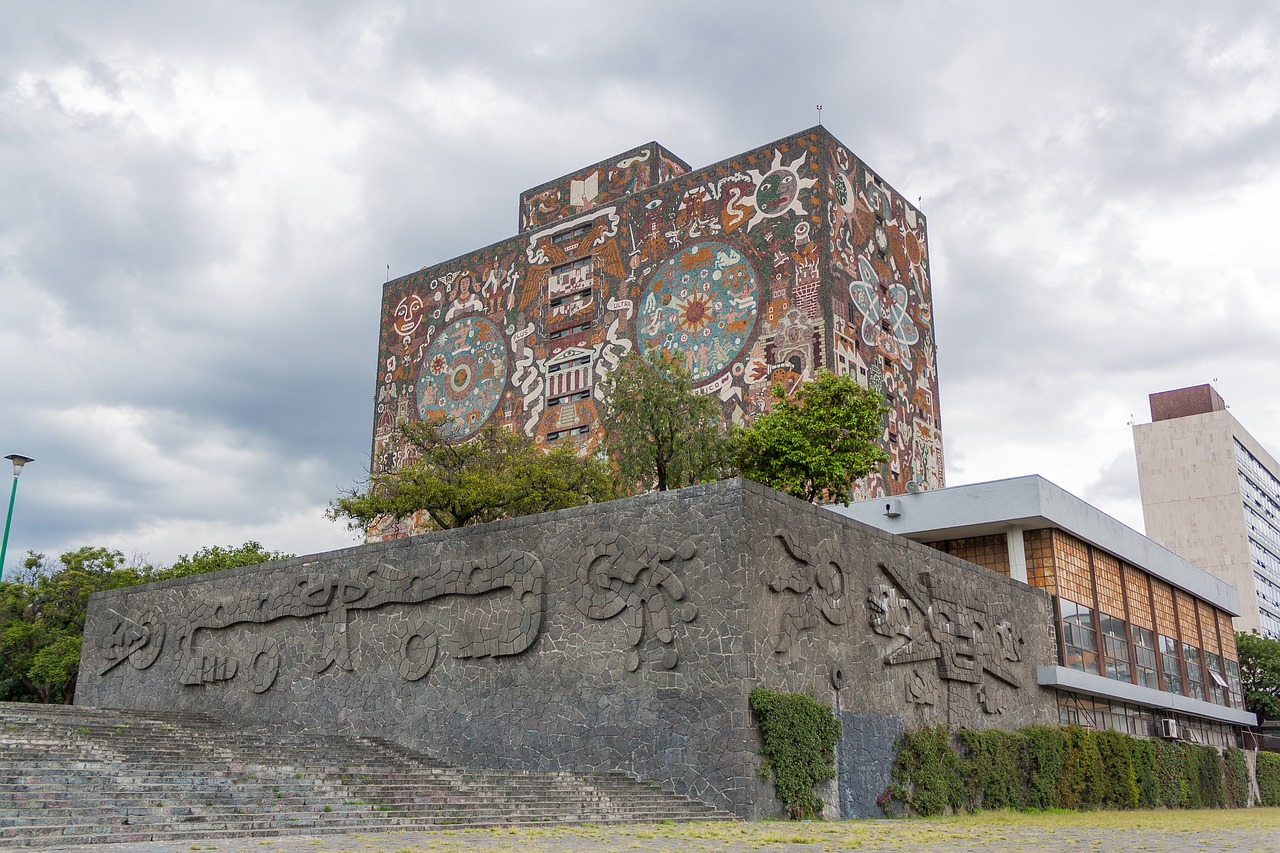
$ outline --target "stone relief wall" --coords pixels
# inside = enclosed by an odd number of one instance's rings
[[[755,557],[760,581],[748,592],[753,624],[769,625],[769,640],[758,647],[753,659],[753,676],[764,683],[781,682],[843,708],[899,716],[912,725],[942,723],[951,728],[1013,727],[1057,721],[1054,704],[1036,685],[1035,666],[1056,659],[1050,598],[1039,591],[901,538],[858,525],[830,525],[826,509],[800,510],[770,516],[767,500],[756,510],[754,491],[748,495],[749,550]]]
[[[1016,582],[743,481],[728,482],[102,594],[91,601],[77,702],[110,707],[179,708],[294,729],[351,731],[392,738],[461,764],[534,769],[624,769],[750,818],[778,814],[770,784],[759,777],[759,739],[746,700],[752,687],[809,692],[836,708],[848,727],[840,748],[841,780],[831,805],[847,816],[866,814],[866,793],[887,783],[886,752],[904,725],[1013,726],[1056,719],[1052,698],[1035,687],[1034,665],[1054,659],[1048,597]]]

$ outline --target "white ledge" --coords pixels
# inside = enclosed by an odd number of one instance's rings
[[[1228,723],[1234,725],[1257,726],[1257,718],[1253,713],[1192,698],[1060,666],[1038,666],[1037,671],[1038,685],[1064,689],[1110,699],[1138,704],[1160,710],[1165,710]]]

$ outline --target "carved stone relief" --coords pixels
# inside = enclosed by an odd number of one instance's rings
[[[508,551],[473,559],[447,560],[425,569],[405,569],[385,564],[362,574],[316,573],[297,575],[283,580],[267,591],[248,591],[237,598],[219,603],[200,602],[192,611],[178,634],[180,652],[179,679],[185,685],[206,684],[245,676],[256,694],[272,688],[284,662],[278,642],[262,638],[248,659],[242,662],[227,656],[201,654],[200,641],[238,625],[264,625],[287,617],[315,620],[324,625],[316,674],[331,670],[352,671],[356,665],[351,646],[349,616],[352,611],[374,611],[387,606],[421,604],[452,595],[471,599],[464,608],[459,629],[454,633],[452,655],[461,659],[516,655],[528,649],[540,633],[544,611],[544,571],[540,560],[528,552]],[[422,614],[395,622],[389,629],[397,648],[399,673],[410,682],[425,677],[436,664],[440,642]],[[131,635],[118,628],[119,640],[110,648],[119,660],[142,649],[143,645],[129,645]]]
[[[639,668],[646,631],[665,646],[659,662],[664,669],[673,669],[679,664],[679,654],[674,642],[676,624],[693,622],[698,612],[696,605],[686,599],[686,588],[669,563],[676,561],[689,561],[696,555],[696,546],[688,539],[675,547],[659,544],[636,547],[623,535],[611,532],[593,534],[579,563],[578,574],[580,596],[576,603],[577,609],[592,620],[607,620],[621,615],[627,626],[627,639],[631,649],[627,657],[627,670],[633,672]]]
[[[1019,689],[1022,683],[1009,664],[1021,661],[1023,641],[1009,620],[990,613],[988,604],[969,593],[962,584],[942,579],[929,571],[914,575],[896,566],[882,562],[877,565],[893,584],[872,584],[866,600],[869,625],[875,633],[893,640],[882,652],[885,665],[935,662],[936,682],[914,666],[908,685],[908,699],[918,704],[935,704],[937,682],[946,683],[949,722],[961,724],[968,709],[974,704],[987,714],[1002,714],[1005,708],[1004,689]],[[912,605],[922,614],[921,625],[916,627]]]
[[[154,608],[148,608],[136,617],[119,616],[110,635],[106,638],[100,650],[105,663],[99,671],[99,675],[104,675],[126,660],[136,669],[145,670],[155,662],[163,648],[166,632],[165,625]]]
[[[795,563],[767,583],[770,590],[787,598],[773,632],[775,653],[784,653],[796,643],[803,632],[815,628],[821,619],[835,626],[845,625],[848,617],[845,598],[846,578],[834,539],[824,539],[815,546],[807,547],[796,541],[789,533],[779,530],[775,535]]]

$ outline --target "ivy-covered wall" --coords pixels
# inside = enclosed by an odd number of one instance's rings
[[[1033,726],[1014,731],[960,731],[953,736],[939,726],[909,730],[900,738],[890,784],[879,800],[884,813],[928,815],[989,809],[1036,810],[1040,809],[1241,808],[1249,805],[1249,770],[1245,751],[1233,747],[1221,753],[1216,748],[1180,742],[1143,739],[1114,732],[1072,727]],[[1275,778],[1264,781],[1264,765],[1272,768],[1271,755],[1259,756],[1259,786],[1272,785],[1274,798],[1280,794],[1280,767],[1275,767]]]

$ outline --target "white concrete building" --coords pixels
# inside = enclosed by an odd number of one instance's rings
[[[1269,636],[1280,639],[1280,463],[1254,439],[1227,410],[1224,401],[1210,385],[1202,385],[1149,395],[1153,422],[1133,426],[1146,535],[1234,586],[1240,592],[1241,604],[1235,627],[1241,631],[1259,630]]]

